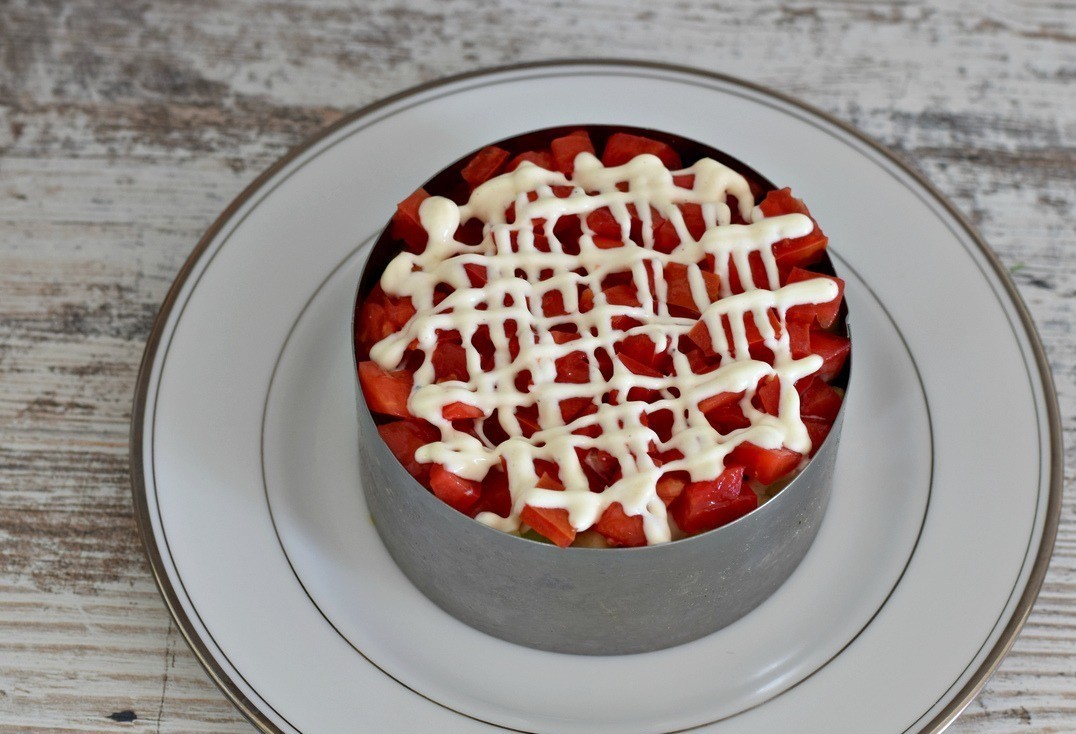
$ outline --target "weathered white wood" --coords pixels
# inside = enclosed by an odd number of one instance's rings
[[[0,730],[250,732],[250,727],[213,687],[170,622],[148,573],[132,519],[127,471],[127,432],[135,374],[152,318],[179,266],[210,221],[253,176],[287,149],[348,110],[421,81],[484,66],[550,57],[617,56],[671,61],[730,73],[788,92],[843,118],[907,157],[974,220],[1016,279],[1041,331],[1058,383],[1066,440],[1067,497],[1055,557],[1038,604],[1009,658],[952,730],[964,734],[1076,731],[1076,506],[1070,494],[1076,465],[1076,220],[1073,197],[1076,159],[1076,6],[1069,2],[790,2],[660,4],[651,0],[489,1],[213,0],[160,2],[0,0]]]

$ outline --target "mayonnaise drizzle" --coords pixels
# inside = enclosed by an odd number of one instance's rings
[[[401,253],[388,264],[380,283],[388,294],[410,297],[417,311],[403,329],[374,345],[370,357],[385,369],[399,369],[409,344],[416,340],[424,355],[409,402],[409,411],[440,429],[441,440],[418,449],[417,461],[439,463],[462,477],[478,480],[505,458],[513,507],[508,519],[485,511],[477,520],[508,532],[518,530],[523,505],[567,509],[573,527],[588,529],[612,502],[620,502],[628,515],[641,515],[649,544],[671,539],[670,522],[655,487],[664,472],[684,470],[697,482],[719,476],[726,455],[745,440],[765,448],[785,447],[806,454],[812,446],[799,415],[799,397],[793,383],[821,368],[821,357],[792,358],[784,325],[786,312],[792,305],[825,303],[837,296],[834,282],[821,277],[780,287],[772,245],[782,239],[807,235],[815,228],[809,217],[796,213],[766,218],[754,205],[750,187],[744,177],[712,159],[703,159],[675,175],[695,175],[692,189],[676,186],[672,173],[653,155],[643,154],[620,166],[607,168],[591,153],[579,154],[572,179],[529,163],[478,186],[463,207],[436,195],[423,202],[419,215],[429,241],[422,254]],[[696,322],[669,314],[662,266],[671,262],[686,264],[691,292],[722,360],[720,369],[696,375],[676,343]],[[595,350],[602,347],[612,356],[616,342],[631,334],[645,334],[671,354],[675,375],[659,377],[637,376],[613,356],[613,375],[606,381],[596,367]],[[508,439],[496,447],[459,430],[441,416],[443,407],[457,401],[479,407],[487,418],[496,411]],[[435,383],[432,355],[441,330],[461,333],[470,380]],[[698,407],[699,402],[722,392],[746,392],[739,404],[752,425],[723,436],[712,427]],[[623,477],[601,493],[591,492],[574,447],[603,449],[619,461]],[[621,225],[623,248],[598,249],[584,217],[606,206]],[[600,284],[608,274],[630,272],[641,304],[636,307],[609,304]],[[591,366],[590,382],[583,384],[556,383],[555,359],[576,351],[586,352]],[[750,403],[760,380],[770,374],[781,378],[780,415],[763,414]],[[673,223],[681,242],[669,255],[653,249],[650,206]],[[579,216],[583,230],[577,255],[567,254],[552,230],[559,217]],[[775,356],[773,365],[750,358],[744,317],[751,313],[767,346]],[[642,422],[642,413],[669,407],[674,417],[671,440],[664,442]],[[573,397],[595,398],[598,411],[564,425],[558,402]],[[556,461],[565,492],[538,488],[534,459]],[[481,325],[487,326],[495,349],[493,369],[485,373],[471,339]],[[707,231],[697,240],[691,237],[677,204],[700,203]],[[711,304],[698,263],[707,254],[714,255],[722,296]],[[454,240],[458,226],[474,217],[485,223],[482,243],[470,246]],[[541,430],[526,439],[513,409],[537,405]],[[559,290],[568,315],[544,317],[542,295]],[[662,450],[679,449],[685,458],[657,466],[647,453],[652,441]],[[557,345],[549,329],[565,322],[576,325],[582,338]],[[632,386],[659,391],[658,402],[625,401]],[[485,266],[488,280],[482,288],[472,288],[465,264]],[[643,217],[642,242],[631,241],[629,204]],[[749,259],[757,251],[765,267],[767,283],[754,284]],[[625,331],[613,330],[611,318],[627,315],[643,323]],[[579,312],[579,284],[594,292],[593,309]],[[514,360],[509,355],[508,321],[516,321],[519,350]],[[535,248],[535,219],[542,220],[550,252]],[[535,381],[527,393],[516,390],[515,376],[528,369]],[[734,296],[729,287],[730,258],[746,291]],[[454,291],[434,306],[434,288],[444,282]],[[744,224],[732,224],[728,196],[734,197]],[[571,433],[590,424],[602,428],[597,438]],[[625,403],[602,404],[601,396],[614,389]],[[572,186],[568,197],[555,197],[552,186]],[[775,311],[782,327],[775,331],[767,315]],[[657,299],[650,296],[648,269],[652,271]],[[730,324],[731,344],[726,339],[721,317]],[[505,212],[514,204],[515,220],[508,224]]]

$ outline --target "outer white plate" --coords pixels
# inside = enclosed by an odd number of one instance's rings
[[[972,699],[1013,641],[1039,588],[1055,535],[1061,490],[1055,397],[1036,336],[1016,293],[981,240],[937,193],[883,150],[823,114],[743,82],[680,68],[617,62],[561,62],[476,73],[416,89],[357,112],[277,163],[240,196],[211,228],[180,273],[152,333],[139,382],[132,431],[134,495],[148,554],[170,611],[211,676],[258,728],[276,732],[545,732],[622,734],[670,731],[884,733],[938,731]],[[490,638],[461,624],[427,601],[392,564],[367,517],[358,476],[349,311],[367,248],[399,201],[433,172],[489,141],[541,127],[578,123],[623,124],[669,130],[722,148],[805,197],[830,236],[837,267],[846,277],[854,337],[854,369],[833,497],[816,543],[790,581],[760,608],[729,628],[689,645],[640,656],[582,657],[539,652]]]

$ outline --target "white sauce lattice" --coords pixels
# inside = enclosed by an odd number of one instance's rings
[[[793,383],[821,368],[821,356],[793,359],[784,323],[790,306],[831,302],[838,295],[836,283],[823,277],[780,286],[772,244],[811,233],[815,224],[803,213],[766,217],[755,207],[747,180],[722,164],[707,158],[682,171],[670,172],[656,156],[643,154],[620,166],[605,168],[593,154],[579,154],[572,178],[526,163],[477,187],[464,206],[435,195],[423,202],[419,213],[429,241],[422,254],[400,253],[387,266],[380,285],[391,295],[410,297],[417,311],[404,328],[375,344],[370,357],[386,370],[400,367],[413,340],[425,354],[408,405],[411,413],[441,429],[441,440],[418,449],[417,461],[439,463],[462,477],[478,480],[505,459],[513,504],[509,518],[481,512],[477,520],[506,531],[518,530],[523,505],[566,509],[575,529],[590,528],[610,504],[619,501],[628,515],[641,515],[648,543],[669,541],[672,528],[656,488],[661,474],[682,469],[696,482],[715,478],[724,470],[724,457],[745,440],[764,448],[784,447],[807,455],[812,445],[799,415],[799,397]],[[691,293],[723,361],[716,371],[696,375],[676,343],[697,321],[669,314],[663,268],[668,262],[686,265]],[[646,335],[671,355],[674,374],[658,377],[635,374],[614,356],[614,344],[635,333]],[[497,446],[457,429],[441,415],[444,407],[456,402],[477,406],[488,420],[495,412],[508,439]],[[459,331],[466,354],[469,380],[436,382],[432,356],[441,331]],[[712,427],[697,405],[718,393],[745,393],[739,404],[752,425],[724,436]],[[601,448],[618,460],[623,476],[600,493],[591,492],[575,449]],[[624,246],[602,250],[586,222],[587,214],[606,206],[620,225]],[[610,304],[600,286],[608,275],[628,272],[638,295],[639,306]],[[557,383],[556,360],[579,350],[586,355],[591,375],[586,383]],[[760,380],[772,374],[781,379],[780,414],[770,416],[750,404]],[[655,250],[650,217],[651,207],[674,225],[681,243],[668,254]],[[744,317],[750,313],[774,359],[772,364],[750,358]],[[562,217],[580,218],[579,254],[568,254],[553,229]],[[557,462],[565,491],[538,488],[535,458]],[[594,398],[598,410],[564,424],[559,405],[569,398]],[[665,407],[674,413],[672,436],[664,443],[643,417]],[[485,372],[471,338],[484,325],[494,346],[494,366]],[[707,230],[694,240],[677,204],[700,204]],[[722,297],[712,304],[698,262],[713,254]],[[458,226],[474,217],[484,222],[482,242],[473,246],[455,240]],[[537,405],[540,430],[527,438],[513,411]],[[685,457],[657,466],[648,453],[651,445],[680,451]],[[542,307],[543,295],[556,291],[568,315],[545,316]],[[754,284],[749,263],[753,252],[762,259],[768,282]],[[658,391],[656,403],[625,399],[632,387]],[[612,374],[607,380],[598,368],[597,349],[612,355]],[[472,288],[467,265],[485,268],[487,283]],[[572,325],[582,337],[558,344],[552,333]],[[640,242],[630,239],[631,205],[642,221]],[[734,295],[729,287],[731,259],[745,292]],[[516,376],[529,369],[534,384],[526,392],[516,388]],[[579,294],[584,287],[593,293],[593,308],[582,313]],[[642,322],[623,331],[613,327],[617,315]],[[733,224],[727,197],[734,197],[744,224]],[[435,288],[446,283],[453,291],[435,305]],[[692,188],[678,187],[673,176],[693,175]],[[581,435],[578,430],[596,424],[600,436]],[[617,405],[601,401],[612,390],[621,398]],[[572,187],[568,196],[557,196],[552,187]],[[513,359],[509,346],[514,332],[519,351]],[[536,235],[544,236],[549,252],[538,249]],[[733,343],[726,342],[723,318],[729,325]],[[514,206],[514,221],[505,215]]]

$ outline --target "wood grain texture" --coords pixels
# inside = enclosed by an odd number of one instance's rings
[[[640,0],[447,0],[439,2],[373,0],[204,0],[164,2],[0,0],[0,731],[250,732],[251,728],[213,687],[170,622],[144,561],[130,506],[127,438],[135,376],[151,321],[177,270],[209,223],[255,174],[296,143],[349,110],[422,81],[483,66],[567,56],[620,56],[681,63],[737,75],[800,97],[865,131],[909,160],[970,216],[1013,275],[1041,333],[1057,382],[1064,426],[1066,495],[1054,561],[1027,627],[987,687],[951,729],[961,734],[1076,732],[1076,340],[1072,336],[1076,307],[1076,5],[1065,0],[964,2],[845,2],[669,3]]]

